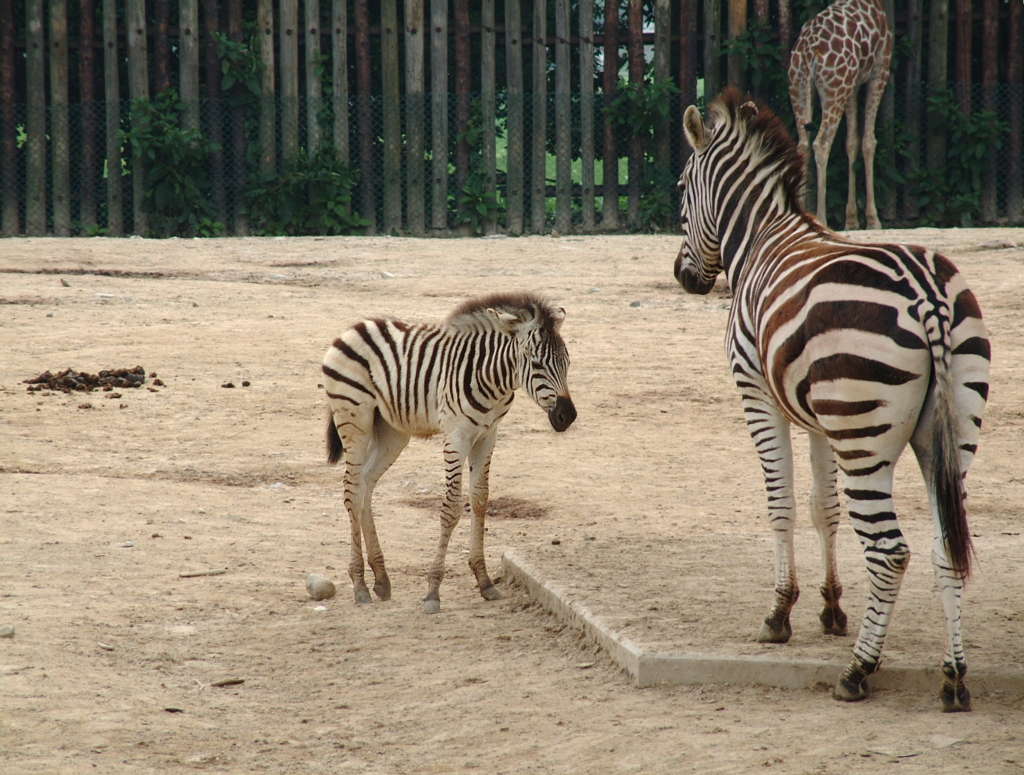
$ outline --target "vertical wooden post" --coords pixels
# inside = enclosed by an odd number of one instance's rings
[[[279,6],[280,20],[279,30],[281,119],[281,144],[283,161],[287,163],[293,161],[300,145],[299,132],[299,79],[298,46],[299,29],[298,22],[298,0],[280,0]]]
[[[747,23],[747,0],[729,0],[728,11],[728,21],[729,41],[734,41],[746,31]],[[736,54],[730,54],[727,59],[728,82],[741,89],[745,88],[744,65],[743,58]]]
[[[228,219],[226,205],[225,178],[225,156],[223,148],[223,127],[226,108],[223,98],[221,82],[222,76],[216,35],[219,31],[219,0],[203,0],[203,36],[206,101],[208,106],[207,125],[207,136],[214,145],[210,155],[211,179],[216,220],[226,224]]]
[[[261,77],[261,98],[259,119],[260,171],[263,176],[272,176],[276,170],[276,92],[273,0],[259,0],[257,21],[261,62],[262,66]]]
[[[929,94],[934,95],[946,90],[948,85],[948,42],[949,0],[931,0],[929,18],[928,55],[928,76],[927,81]],[[944,128],[936,122],[925,122],[928,127],[926,147],[927,166],[931,169],[942,169],[946,162],[947,142]]]
[[[134,106],[138,100],[149,100],[148,53],[145,0],[126,0],[127,8],[126,20],[127,29],[129,80],[129,98]],[[132,191],[133,233],[143,235],[148,234],[148,219],[143,208],[143,201],[146,189],[144,166],[140,148],[132,147]]]
[[[655,0],[655,34],[654,73],[659,82],[669,82],[671,78],[671,9],[670,0]],[[667,112],[665,118],[659,120],[655,128],[654,147],[654,158],[657,169],[668,172],[672,170],[670,139],[670,112]]]
[[[182,123],[186,129],[199,130],[199,11],[196,4],[198,0],[181,0],[178,4],[178,91],[181,97],[182,115]]]
[[[961,109],[967,115],[972,114],[972,51],[971,53],[973,18],[972,0],[955,0],[955,48],[954,52],[955,66],[954,79],[955,93]],[[994,47],[994,41],[990,45]]]
[[[153,92],[158,94],[171,88],[170,65],[170,41],[169,37],[170,21],[170,11],[169,0],[152,0],[151,4],[153,13],[153,47],[152,56],[153,78]]]
[[[602,229],[613,232],[619,228],[619,191],[618,156],[616,127],[610,122],[610,109],[615,100],[617,92],[619,63],[618,40],[619,27],[618,4],[617,0],[605,0],[604,13],[604,53],[602,89],[603,93],[604,121],[603,186]]]
[[[997,114],[996,91],[998,80],[998,59],[1000,55],[998,22],[999,18],[999,0],[983,0],[983,40],[988,42],[982,49],[983,59],[982,66],[982,98],[984,110]],[[981,214],[982,221],[988,224],[994,223],[997,215],[996,176],[997,172],[997,151],[990,146],[982,163]]]
[[[792,21],[792,10],[788,0],[780,0],[778,7],[778,34],[783,65],[788,66],[789,59],[793,40]]]
[[[709,103],[721,91],[721,5],[720,0],[704,0],[704,93],[705,103]]]
[[[78,188],[79,222],[84,233],[97,225],[96,203],[97,156],[97,123],[98,115],[95,88],[95,0],[80,0],[79,11],[79,96],[81,123],[80,184]]]
[[[8,129],[15,125],[14,103],[15,79],[14,24],[0,24],[0,127],[6,128],[0,133],[0,200],[0,234],[7,236],[20,233],[18,205],[17,150],[15,134]],[[0,0],[0,17],[13,20],[13,0]]]
[[[407,146],[406,167],[406,186],[407,228],[412,235],[421,236],[426,232],[424,126],[426,115],[424,96],[424,42],[425,38],[424,15],[424,0],[405,0],[405,47],[406,139]]]
[[[445,230],[447,226],[448,172],[448,38],[447,30],[448,6],[447,0],[431,0],[430,10],[431,18],[431,74],[432,178],[431,225],[434,230]]]
[[[47,233],[47,171],[46,158],[45,47],[43,0],[26,0],[26,92],[27,112],[26,131],[27,135],[26,182],[26,233],[30,235],[41,235]]]
[[[231,107],[231,139],[230,143],[231,171],[228,181],[232,191],[231,201],[234,224],[233,233],[240,235],[247,234],[249,230],[244,203],[244,195],[246,188],[246,147],[247,143],[245,123],[247,108],[240,104]],[[228,33],[231,40],[237,43],[242,43],[244,38],[243,27],[243,0],[228,0]]]
[[[378,183],[373,154],[375,135],[373,124],[373,106],[371,76],[370,29],[367,0],[357,0],[355,7],[355,26],[357,101],[357,116],[359,147],[361,194],[361,215],[369,222],[366,228],[367,234],[375,234],[377,229],[376,212],[376,188]]]
[[[349,164],[349,107],[347,27],[347,0],[332,0],[332,87],[333,109],[333,139],[336,156],[345,164]]]
[[[521,235],[524,230],[524,98],[524,91],[522,59],[522,32],[520,0],[505,0],[505,49],[508,98],[506,181],[507,229],[510,235]]]
[[[456,198],[460,197],[467,182],[469,174],[470,150],[465,134],[470,120],[470,93],[471,87],[469,25],[469,0],[454,0],[454,45],[453,50],[455,61],[455,121],[456,125],[455,172]]]
[[[638,228],[640,217],[639,211],[644,153],[646,138],[632,130],[629,141],[627,218],[629,226],[634,229]],[[642,28],[642,0],[629,0],[628,11],[628,47],[629,79],[631,86],[643,86],[645,63],[643,53]]]
[[[531,230],[535,233],[543,233],[545,229],[546,211],[546,152],[547,100],[547,74],[546,29],[548,0],[534,0],[532,61],[533,101],[530,150],[531,156]]]
[[[698,44],[697,15],[699,0],[681,0],[679,23],[680,50],[678,83],[680,90],[680,102],[683,109],[697,103],[697,62]],[[685,142],[681,117],[681,110],[678,128],[674,130],[677,140],[680,144],[680,172],[691,152],[689,143]],[[787,0],[782,0],[779,6],[785,5]]]
[[[1009,16],[1007,33],[1009,52],[1007,68],[1007,82],[1010,90],[1009,105],[1009,133],[1007,151],[1008,169],[1007,202],[1007,217],[1010,223],[1024,223],[1024,148],[1022,148],[1022,136],[1024,130],[1024,75],[1022,64],[1024,45],[1021,21],[1023,3],[1011,3],[1008,10]]]
[[[120,133],[121,101],[119,79],[120,65],[116,5],[116,0],[103,0],[102,12],[103,28],[105,123],[107,194],[107,235],[118,236],[124,234],[121,141]]]
[[[310,155],[317,154],[321,145],[321,135],[319,119],[322,97],[321,81],[318,72],[320,53],[320,9],[319,0],[304,0],[305,49],[305,63],[306,146]]]
[[[921,133],[923,124],[921,92],[922,84],[922,0],[907,0],[906,13],[906,32],[909,43],[909,50],[906,62],[903,102],[903,112],[907,129],[905,153],[906,163],[903,171],[905,179],[918,170],[921,160]],[[918,206],[912,185],[904,188],[902,203],[902,215],[904,220],[913,222],[918,216]]]
[[[560,234],[568,234],[572,225],[572,180],[571,71],[569,46],[570,12],[568,0],[555,0],[555,144],[556,166],[556,195],[555,228]]]
[[[584,2],[579,7],[580,128],[581,146],[580,150],[581,162],[581,196],[582,230],[589,232],[594,231],[596,222],[595,199],[594,101],[594,3]]]
[[[50,89],[51,111],[50,133],[52,146],[51,175],[53,221],[53,232],[58,236],[69,236],[71,228],[70,191],[70,152],[68,92],[68,36],[66,0],[50,0]]]
[[[496,130],[495,125],[496,99],[495,82],[496,60],[495,43],[496,37],[494,0],[481,0],[481,68],[480,72],[481,92],[480,104],[482,119],[482,161],[485,184],[485,193],[491,197],[496,197]],[[489,216],[484,226],[484,232],[488,234],[495,232],[497,225],[495,217]]]
[[[386,232],[396,235],[402,228],[401,124],[400,84],[399,69],[399,36],[396,0],[381,0],[381,67],[383,102],[382,106],[383,124],[383,225]]]

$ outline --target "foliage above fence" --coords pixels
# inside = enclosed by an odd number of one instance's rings
[[[786,64],[800,24],[826,5],[824,0],[480,0],[135,0],[0,0],[0,57],[0,230],[4,234],[119,234],[174,235],[356,233],[424,234],[675,229],[675,181],[687,153],[681,130],[681,111],[712,96],[729,81],[767,102],[792,125]],[[876,185],[883,224],[894,225],[1023,222],[1021,146],[1023,106],[1021,1],[976,3],[944,0],[889,0],[888,15],[898,39],[890,82],[879,120]],[[839,224],[845,203],[846,161],[841,151],[830,156],[829,219]]]

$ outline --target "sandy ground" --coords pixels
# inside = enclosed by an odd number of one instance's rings
[[[762,647],[752,640],[771,598],[771,551],[757,461],[743,425],[721,345],[730,297],[721,285],[707,297],[687,297],[671,277],[675,235],[461,240],[354,238],[183,240],[0,240],[0,619],[16,632],[0,641],[0,771],[14,773],[147,772],[290,773],[745,773],[766,769],[801,773],[945,772],[1024,773],[1024,697],[990,685],[976,692],[974,714],[942,715],[935,692],[878,691],[864,704],[837,704],[826,692],[722,686],[634,688],[607,658],[514,590],[492,604],[476,595],[467,565],[468,525],[460,525],[452,543],[439,616],[420,614],[426,569],[436,541],[442,467],[439,439],[414,441],[379,485],[374,506],[395,593],[392,602],[355,607],[346,575],[349,530],[342,516],[340,470],[325,466],[319,363],[327,344],[351,322],[373,313],[437,320],[464,298],[495,290],[538,290],[568,310],[564,331],[573,360],[570,379],[580,419],[560,436],[524,394],[503,424],[493,462],[487,557],[493,574],[506,547],[515,549],[634,639],[653,648],[846,660],[852,638],[827,639],[817,631],[819,566],[813,530],[805,516],[797,535],[803,590],[788,646]],[[979,456],[969,478],[978,571],[967,593],[964,616],[972,670],[1024,669],[1024,468],[1020,457],[1024,408],[1024,230],[921,230],[863,234],[866,238],[918,242],[943,250],[961,267],[979,297],[993,338],[993,387]],[[938,665],[944,630],[927,557],[930,529],[917,469],[908,455],[900,469],[897,496],[915,558],[906,579],[886,653],[886,664]],[[66,367],[88,371],[137,365],[158,374],[164,386],[91,394],[28,393],[22,380]],[[843,526],[841,567],[853,632],[862,612],[863,568],[853,532]],[[307,599],[303,580],[310,571],[333,577],[340,594],[321,604]],[[806,494],[806,463],[801,459],[798,486]]]

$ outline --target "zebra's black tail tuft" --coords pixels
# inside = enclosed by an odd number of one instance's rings
[[[328,411],[326,433],[327,462],[332,465],[337,464],[340,459],[343,452],[343,446],[341,438],[336,428],[332,414]]]

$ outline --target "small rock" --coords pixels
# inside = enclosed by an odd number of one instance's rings
[[[630,302],[629,306],[632,308],[638,308],[642,306],[644,302],[637,300],[635,301]]]
[[[0,628],[0,638],[13,638],[15,634],[15,630],[14,626],[10,625],[2,625]]]
[[[314,600],[326,600],[334,597],[336,593],[336,588],[333,582],[329,579],[323,576],[316,574],[308,574],[306,580],[306,589],[309,597]]]
[[[235,388],[235,385],[231,382],[226,382],[221,385],[222,388]]]

